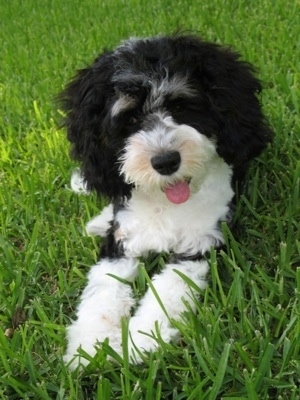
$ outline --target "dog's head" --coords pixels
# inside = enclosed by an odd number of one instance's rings
[[[72,144],[72,156],[82,162],[81,168],[88,187],[112,199],[129,196],[133,186],[148,190],[163,189],[170,201],[180,203],[188,198],[190,190],[199,183],[211,161],[219,157],[234,168],[244,169],[249,160],[261,153],[272,135],[263,115],[258,97],[262,87],[254,75],[252,66],[239,59],[239,55],[227,48],[203,41],[193,36],[172,36],[143,39],[131,39],[123,43],[113,51],[104,52],[92,65],[80,71],[61,96],[63,108],[66,113],[65,125],[68,131],[68,138]]]

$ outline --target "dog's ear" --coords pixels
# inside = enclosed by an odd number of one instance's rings
[[[272,138],[273,134],[262,112],[259,96],[262,89],[261,83],[255,76],[254,68],[248,63],[240,60],[240,55],[227,48],[223,48],[216,45],[209,51],[208,55],[201,60],[202,74],[203,80],[214,117],[218,121],[219,131],[217,134],[217,150],[219,154],[228,164],[239,165],[243,165],[253,158],[258,156]]]
[[[112,200],[121,197],[127,197],[130,193],[130,186],[124,182],[122,176],[120,176],[118,166],[118,156],[116,150],[117,146],[110,137],[109,133],[109,105],[114,94],[114,90],[111,83],[111,77],[113,73],[112,56],[112,52],[106,52],[99,56],[91,66],[81,70],[76,75],[61,94],[58,99],[65,114],[65,118],[62,124],[66,127],[68,138],[71,143],[71,157],[81,162],[81,169],[88,190],[95,190],[99,194],[107,197]]]

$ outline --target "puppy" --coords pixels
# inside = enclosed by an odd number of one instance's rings
[[[178,332],[172,325],[172,320],[179,320],[186,308],[195,309],[194,292],[196,286],[204,290],[209,266],[205,256],[212,247],[219,248],[224,241],[220,227],[222,221],[232,222],[234,190],[242,180],[250,160],[259,155],[271,139],[272,133],[263,114],[258,96],[263,89],[251,65],[241,60],[239,55],[228,48],[213,44],[191,35],[174,35],[141,39],[131,38],[112,51],[104,51],[90,67],[80,70],[61,95],[61,103],[66,115],[65,122],[68,138],[72,145],[71,155],[81,163],[82,186],[89,191],[93,190],[111,202],[101,213],[87,225],[87,232],[102,236],[99,262],[91,268],[77,311],[77,318],[68,329],[68,345],[65,358],[72,368],[89,362],[83,357],[79,358],[77,351],[80,347],[92,357],[96,352],[96,345],[108,339],[111,346],[122,355],[121,322],[124,317],[129,318],[129,352],[132,362],[141,362],[144,352],[154,351],[158,347],[157,336],[168,343],[178,338]],[[150,286],[131,317],[132,308],[136,305],[130,284],[136,277],[140,257],[161,252],[169,255],[169,259],[161,273],[154,275]],[[78,179],[75,175],[73,182],[78,188]]]

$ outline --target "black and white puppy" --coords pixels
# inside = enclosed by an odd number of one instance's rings
[[[62,107],[66,114],[65,123],[74,158],[80,161],[84,187],[110,199],[111,204],[87,225],[88,232],[104,237],[101,247],[99,262],[92,267],[77,312],[77,318],[68,329],[68,344],[65,360],[75,368],[78,364],[77,349],[80,347],[92,356],[96,353],[95,346],[108,338],[110,345],[121,354],[121,319],[129,316],[129,351],[133,362],[140,362],[142,351],[153,351],[157,346],[157,333],[166,342],[176,339],[177,332],[172,325],[172,319],[179,320],[187,305],[194,310],[193,289],[187,283],[189,279],[200,288],[205,288],[208,263],[204,257],[211,247],[219,248],[224,243],[219,224],[232,218],[231,205],[236,185],[243,177],[249,161],[261,153],[273,135],[262,112],[258,96],[262,88],[250,64],[241,60],[238,54],[227,48],[203,41],[195,36],[175,35],[125,41],[113,51],[106,51],[97,58],[92,65],[80,71],[61,96]],[[170,261],[161,272],[152,278],[153,289],[149,288],[130,318],[131,310],[136,305],[131,286],[123,281],[132,282],[136,276],[140,256],[161,252],[170,254]]]

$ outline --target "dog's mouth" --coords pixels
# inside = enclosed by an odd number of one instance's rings
[[[189,198],[191,193],[189,183],[190,183],[190,179],[186,179],[186,180],[179,181],[164,188],[164,192],[166,196],[169,201],[175,204],[180,204],[186,202]]]

